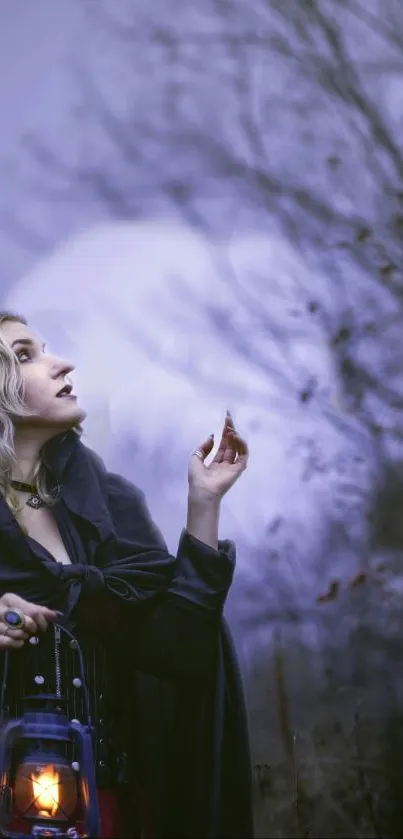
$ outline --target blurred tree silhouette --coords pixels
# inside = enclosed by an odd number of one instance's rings
[[[403,155],[399,138],[401,119],[398,92],[403,63],[403,10],[399,0],[304,0],[279,4],[272,0],[251,0],[247,3],[210,0],[179,6],[170,0],[147,6],[127,0],[86,0],[91,47],[76,70],[81,99],[77,111],[82,142],[75,158],[61,159],[59,149],[51,149],[37,136],[23,138],[40,169],[34,189],[48,200],[86,202],[111,218],[130,219],[175,215],[207,234],[206,241],[236,239],[237,230],[253,229],[270,237],[282,234],[301,256],[300,267],[278,266],[264,254],[263,263],[240,271],[227,248],[210,249],[225,294],[203,301],[202,309],[209,326],[241,361],[269,385],[254,393],[256,404],[264,405],[273,386],[289,397],[291,405],[314,405],[347,437],[361,428],[370,433],[372,453],[379,461],[401,455],[403,394],[401,327],[403,308],[402,247],[403,217]],[[332,360],[335,386],[296,362],[294,341],[316,327]],[[219,375],[206,375],[189,355],[171,356],[153,335],[138,333],[134,336],[161,362],[212,387],[222,387]],[[171,279],[183,306],[200,307],[199,289],[190,287],[182,277]],[[233,393],[242,398],[243,382],[232,384]],[[361,451],[368,452],[365,436],[356,440]],[[275,301],[283,299],[281,317]],[[121,327],[130,331],[130,318]],[[395,481],[399,498],[402,482]]]
[[[272,234],[279,229],[323,279],[321,288],[313,272],[311,285],[305,278],[296,303],[287,312],[296,329],[308,316],[319,323],[332,356],[340,387],[339,404],[332,417],[340,422],[340,408],[359,417],[380,444],[382,439],[401,441],[402,384],[400,338],[403,291],[401,257],[403,222],[403,160],[399,136],[401,117],[393,97],[403,66],[403,11],[398,0],[383,4],[370,0],[309,0],[279,4],[271,0],[253,0],[247,4],[210,0],[180,7],[166,0],[147,7],[141,3],[86,0],[95,54],[85,56],[77,75],[83,97],[78,112],[86,138],[75,161],[60,159],[59,151],[47,148],[35,137],[24,140],[42,166],[37,188],[56,199],[93,202],[111,217],[135,219],[170,211],[210,234],[229,235],[241,224]],[[228,285],[233,304],[249,316],[248,328],[240,329],[227,304],[211,303],[205,308],[211,326],[225,335],[234,352],[271,377],[277,376],[302,404],[321,398],[321,386],[314,377],[287,376],[287,336],[270,302],[278,282],[273,266],[241,278],[227,253],[217,257],[222,281]],[[283,362],[270,362],[272,344],[283,351]],[[187,290],[189,299],[197,296],[197,291]]]
[[[176,216],[212,237],[224,240],[245,229],[284,236],[301,256],[301,271],[288,298],[283,272],[271,263],[242,276],[226,251],[213,254],[228,298],[206,303],[205,314],[211,327],[227,341],[235,355],[289,392],[295,404],[316,406],[347,435],[359,426],[369,433],[377,457],[392,459],[373,522],[374,541],[389,550],[401,545],[400,507],[403,485],[401,462],[403,379],[401,324],[403,311],[402,241],[403,225],[403,153],[400,139],[402,116],[399,94],[403,64],[403,6],[400,0],[247,0],[199,0],[195,3],[159,0],[147,5],[123,0],[87,0],[93,48],[77,71],[82,98],[78,113],[85,139],[75,160],[61,159],[59,149],[50,149],[36,136],[24,140],[40,169],[34,188],[47,199],[87,202],[114,219]],[[267,676],[267,706],[278,704],[286,761],[268,744],[272,765],[257,762],[256,773],[264,811],[261,821],[272,835],[325,836],[400,836],[401,796],[392,783],[399,765],[400,684],[391,690],[402,629],[399,585],[392,587],[401,573],[398,559],[388,567],[373,564],[351,576],[348,602],[338,611],[339,579],[329,579],[329,587],[302,614],[297,598],[290,597],[291,579],[309,588],[308,573],[297,566],[306,547],[288,539],[281,524],[270,523],[267,595],[257,602],[255,581],[245,593],[251,604],[244,612],[254,629],[281,621],[290,631],[275,648],[276,659]],[[311,318],[317,323],[332,359],[339,390],[336,406],[318,378],[291,367],[289,348]],[[320,653],[302,662],[304,626],[319,628],[318,609],[324,613]],[[308,443],[304,477],[330,470],[313,440]],[[343,542],[335,512],[323,554]],[[176,287],[190,306],[198,300],[198,291],[178,281]],[[280,322],[272,297],[284,294],[286,319]],[[261,667],[248,694],[261,700],[262,672]],[[166,358],[185,374],[197,375],[197,368]],[[304,726],[312,732],[312,756],[303,739]],[[346,492],[341,518],[347,523],[350,499]],[[151,352],[158,350],[157,339],[147,336]],[[357,710],[367,701],[365,723]],[[280,554],[283,561],[280,571],[272,571]],[[359,466],[352,462],[353,478]]]

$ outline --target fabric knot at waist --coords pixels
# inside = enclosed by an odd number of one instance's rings
[[[103,573],[97,566],[77,564],[75,565],[67,566],[65,565],[61,566],[61,576],[64,582],[68,583],[73,582],[80,582],[82,585],[82,591],[91,594],[99,594],[105,587],[105,581]]]

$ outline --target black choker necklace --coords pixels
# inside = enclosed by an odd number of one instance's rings
[[[43,502],[38,493],[36,485],[17,481],[15,480],[11,480],[11,486],[17,491],[28,493],[31,494],[27,501],[27,505],[35,509],[37,509],[42,506],[43,506]]]

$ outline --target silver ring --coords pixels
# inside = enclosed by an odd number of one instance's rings
[[[198,457],[202,460],[204,460],[204,456],[203,452],[199,449],[197,449],[197,450],[193,452],[193,456],[194,455]]]
[[[25,616],[23,612],[19,609],[15,608],[16,609],[9,609],[4,613],[3,619],[9,629],[20,629],[24,627],[25,623]]]

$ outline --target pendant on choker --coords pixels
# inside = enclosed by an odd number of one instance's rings
[[[17,491],[30,493],[30,497],[28,499],[26,503],[29,506],[34,509],[38,509],[43,506],[43,502],[38,493],[36,485],[26,483],[12,480],[10,485]]]

